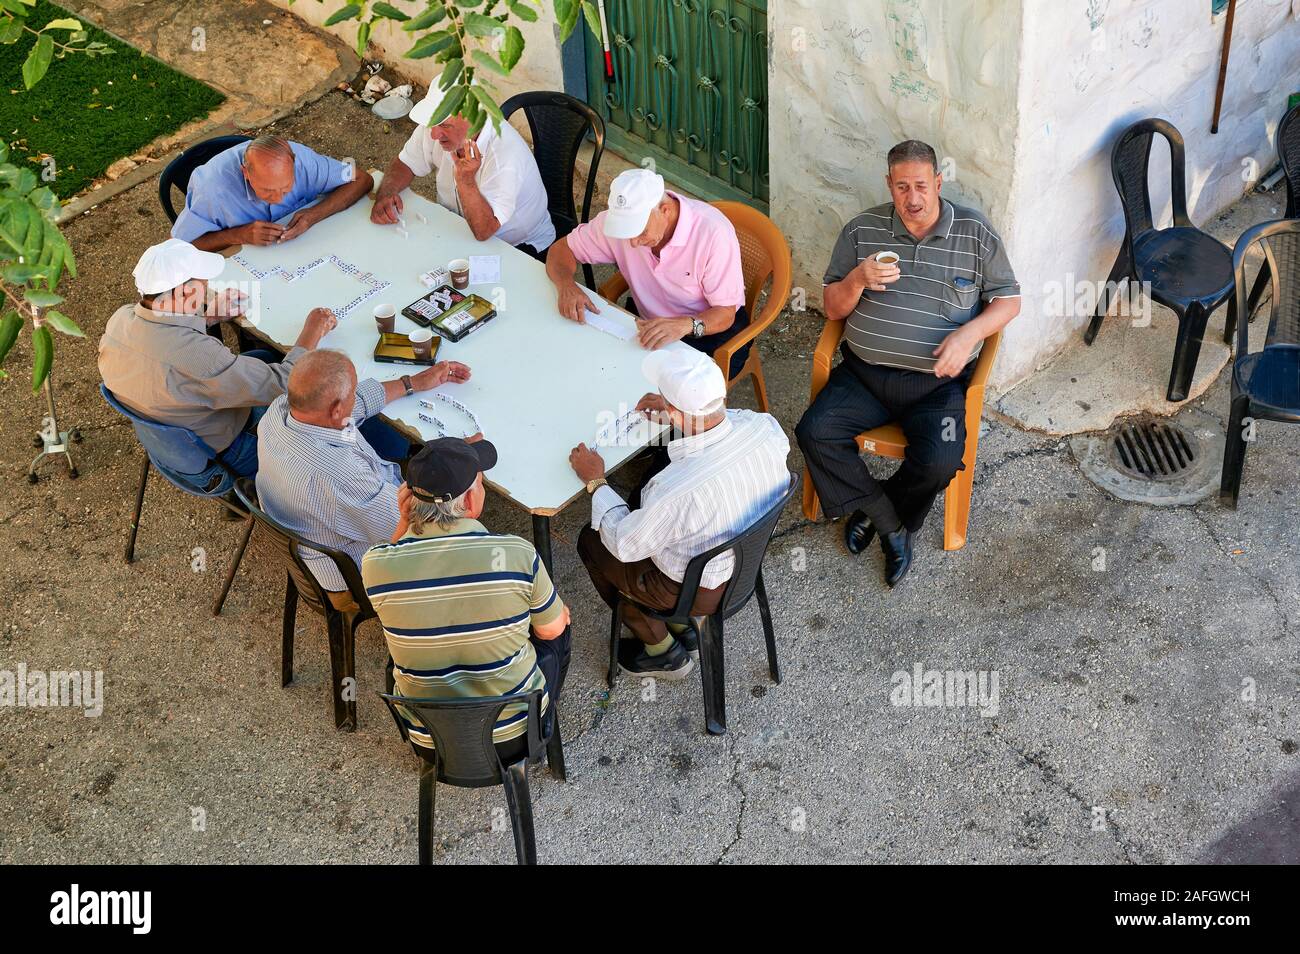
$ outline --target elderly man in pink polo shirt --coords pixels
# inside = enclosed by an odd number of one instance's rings
[[[628,283],[638,323],[638,340],[644,348],[655,349],[680,340],[708,354],[749,324],[739,244],[733,226],[721,212],[709,204],[666,190],[663,177],[645,168],[635,168],[619,174],[611,185],[608,209],[552,244],[547,256],[547,273],[558,290],[558,309],[567,319],[582,322],[585,312],[599,310],[573,278],[578,264],[616,264]],[[747,347],[732,358],[732,373],[742,366],[747,356]]]

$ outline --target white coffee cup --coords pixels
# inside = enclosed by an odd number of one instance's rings
[[[432,346],[433,332],[427,328],[418,328],[409,333],[408,338],[417,359],[425,360],[430,359],[432,352]]]
[[[883,265],[897,264],[900,260],[899,254],[895,252],[886,250],[878,253],[874,256],[875,261]]]

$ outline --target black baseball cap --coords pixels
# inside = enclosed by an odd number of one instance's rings
[[[457,498],[472,486],[478,474],[493,467],[497,461],[497,453],[494,445],[484,439],[471,443],[460,438],[442,437],[427,443],[407,464],[406,481],[414,496],[422,501],[446,503]]]

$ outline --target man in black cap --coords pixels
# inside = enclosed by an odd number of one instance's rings
[[[362,574],[369,597],[381,621],[393,661],[396,693],[414,698],[499,696],[543,690],[543,734],[549,733],[553,709],[569,666],[571,639],[568,613],[531,543],[517,536],[492,534],[478,521],[486,501],[482,473],[497,463],[495,446],[480,437],[472,441],[446,437],[432,441],[410,460],[398,500],[401,517],[392,542],[371,548],[362,560]],[[523,750],[528,708],[522,703],[503,708],[492,738],[512,755]],[[404,713],[412,743],[430,749],[433,741],[416,718]]]

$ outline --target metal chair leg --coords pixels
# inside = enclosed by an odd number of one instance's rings
[[[755,595],[757,600],[764,633],[770,676],[774,683],[780,684],[781,676],[770,609],[761,568],[756,577]]]
[[[692,617],[692,624],[696,630],[699,642],[699,654],[707,733],[715,735],[726,734],[725,678],[722,640],[723,632],[721,620],[714,617]]]
[[[619,642],[622,628],[621,623],[620,609],[621,601],[617,600],[612,610],[610,629],[609,662],[607,676],[607,686],[612,689],[614,687],[618,672],[618,654]]]
[[[1243,430],[1250,401],[1248,395],[1238,395],[1232,400],[1230,417],[1226,434],[1224,457],[1221,476],[1220,503],[1232,509],[1237,509],[1239,491],[1247,448],[1247,444]]]
[[[1130,266],[1127,243],[1123,243],[1120,251],[1099,296],[1098,307],[1085,333],[1084,338],[1086,344],[1091,345],[1095,339],[1103,319],[1109,313],[1110,303],[1110,290],[1122,280],[1130,276]]]
[[[552,731],[546,747],[547,763],[552,775],[563,781],[567,779],[567,773],[564,757],[560,718],[560,714],[557,703],[553,696],[551,700],[552,714]]]
[[[254,518],[251,513],[246,517],[245,527],[219,594],[213,608],[213,616],[220,615],[225,601],[233,583],[254,528]]]
[[[129,534],[124,556],[125,562],[129,564],[133,562],[135,545],[137,536],[151,463],[146,453],[144,460],[137,492],[136,501]]]
[[[419,865],[432,865],[433,844],[435,825],[437,767],[435,763],[422,758],[419,779],[418,835],[419,847]]]
[[[533,865],[537,863],[532,807],[527,774],[528,766],[527,759],[522,759],[508,766],[502,776],[512,823],[512,828],[516,852],[517,862],[524,865]]]
[[[288,686],[293,680],[294,640],[298,599],[298,592],[291,574],[286,574],[286,589],[282,623],[282,658],[281,663],[282,687]]]

